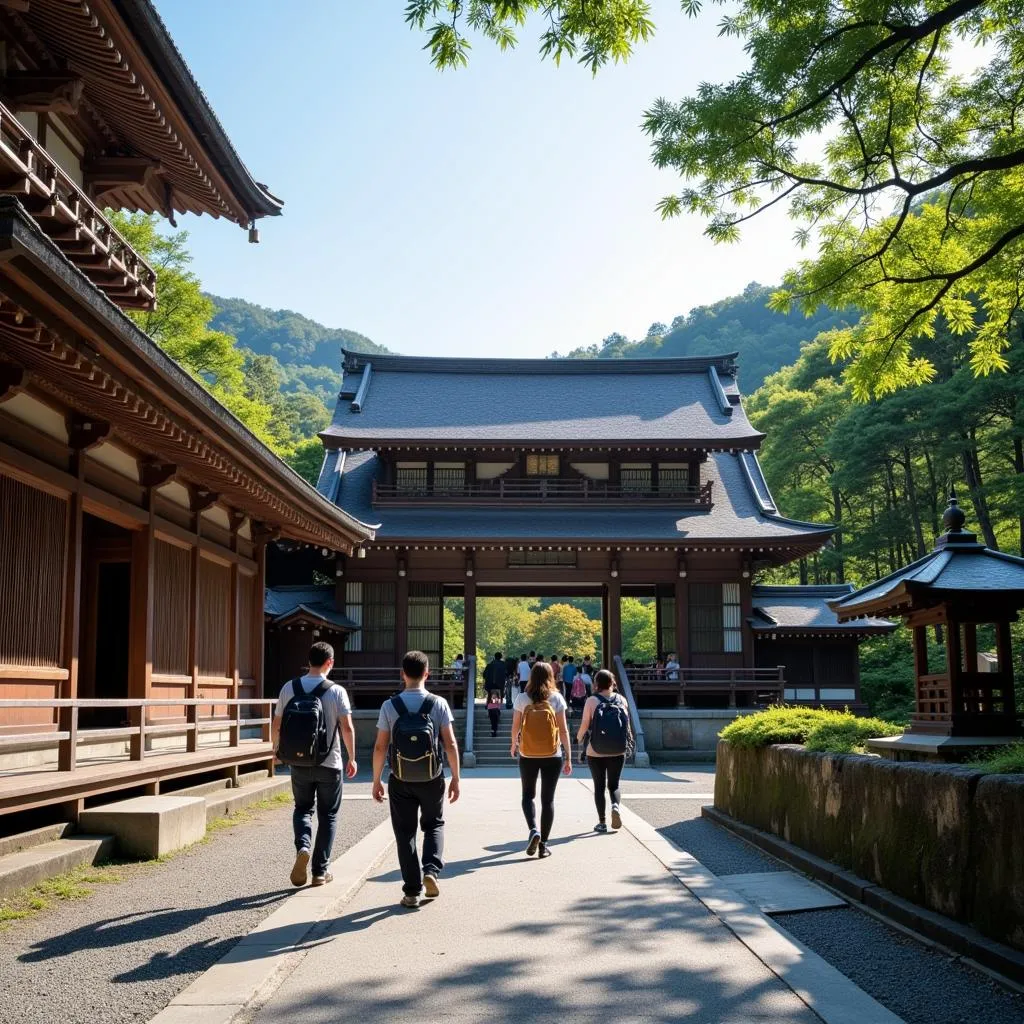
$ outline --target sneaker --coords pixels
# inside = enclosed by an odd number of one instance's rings
[[[542,859],[550,856],[551,852],[546,844],[541,843],[539,847],[538,854],[538,859]]]
[[[310,850],[303,849],[298,851],[290,876],[290,880],[293,885],[297,887],[305,886],[307,880],[307,870],[310,857]]]
[[[312,886],[321,886],[333,881],[333,874],[329,871],[325,871],[323,875],[314,875],[311,882]]]
[[[611,813],[611,825],[614,830],[618,830],[622,828],[622,821],[618,805],[613,805]]]
[[[419,908],[421,901],[420,895],[404,895],[400,902],[401,906],[409,908]]]
[[[424,881],[425,897],[432,899],[439,897],[439,887],[436,877],[427,873],[424,877]]]
[[[608,827],[604,820],[595,825],[593,832],[598,833],[608,833]]]
[[[540,845],[540,834],[535,830],[531,831],[526,851],[527,856],[534,856],[537,852]]]

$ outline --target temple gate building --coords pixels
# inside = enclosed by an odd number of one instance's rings
[[[393,684],[395,667],[406,648],[423,648],[437,664],[443,646],[443,600],[447,595],[465,598],[463,649],[476,652],[475,600],[487,595],[590,596],[602,599],[602,660],[628,674],[638,705],[747,706],[785,697],[817,704],[859,706],[855,645],[861,637],[895,627],[879,620],[841,627],[825,602],[848,588],[757,588],[755,572],[811,555],[830,540],[832,527],[789,520],[776,508],[756,457],[763,436],[749,422],[740,400],[735,355],[702,358],[623,360],[410,358],[345,352],[343,385],[332,424],[321,434],[326,454],[318,485],[319,493],[356,520],[375,524],[376,537],[361,550],[365,557],[338,559],[332,609],[329,582],[314,593],[274,593],[279,622],[298,625],[295,615],[345,638],[343,670],[358,703],[368,706]],[[678,654],[679,679],[621,662],[620,600],[626,594],[655,600],[659,651]],[[289,667],[303,644],[271,630],[271,651],[294,645]]]

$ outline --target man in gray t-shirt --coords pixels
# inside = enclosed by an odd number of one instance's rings
[[[435,899],[439,894],[438,877],[443,867],[445,779],[442,770],[433,778],[418,782],[398,778],[392,773],[387,781],[391,817],[403,881],[402,906],[419,907],[422,894]],[[426,685],[429,674],[429,663],[426,655],[418,651],[410,651],[404,657],[402,667],[403,691],[398,698],[411,715],[419,712],[428,698],[434,703],[428,714],[435,735],[446,752],[451,773],[448,797],[451,802],[458,800],[460,784],[460,765],[451,709],[444,698],[427,692]],[[399,711],[390,699],[382,705],[377,724],[378,731],[373,756],[373,798],[382,803],[385,791],[382,777]],[[422,858],[418,852],[417,833],[418,822],[424,832]]]
[[[308,866],[312,858],[312,886],[319,886],[334,880],[328,868],[341,803],[343,763],[341,755],[341,741],[345,745],[348,761],[344,774],[350,779],[355,777],[358,768],[355,756],[355,737],[348,694],[339,684],[329,685],[329,675],[334,663],[334,651],[330,644],[319,642],[310,647],[309,671],[298,680],[302,694],[309,694],[320,686],[319,697],[327,730],[332,739],[327,757],[317,765],[292,765],[290,770],[294,802],[293,827],[296,855],[290,878],[294,886],[306,885]],[[271,735],[274,750],[278,750],[283,717],[286,707],[296,695],[295,681],[290,681],[282,687],[272,722]],[[312,818],[314,806],[317,814],[316,843],[312,843]]]

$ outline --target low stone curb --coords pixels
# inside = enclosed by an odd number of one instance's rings
[[[67,837],[32,846],[4,856],[0,861],[0,896],[7,896],[78,867],[97,864],[111,857],[115,848],[115,838],[111,835],[74,834]]]
[[[704,806],[702,816],[735,835],[895,922],[1018,983],[1024,983],[1024,954],[988,938],[966,925],[919,906],[843,869],[772,834],[743,823],[711,806]]]
[[[628,808],[621,808],[624,827],[701,903],[774,974],[782,980],[826,1024],[903,1024],[902,1019],[884,1007],[848,978],[737,893],[693,857]]]
[[[291,790],[291,780],[287,775],[271,779],[264,776],[262,781],[251,783],[243,787],[229,789],[206,795],[206,818],[208,823],[213,819],[232,814],[247,807]]]
[[[309,933],[324,919],[333,913],[357,891],[394,843],[391,822],[385,820],[331,865],[334,881],[326,886],[301,888],[230,950],[226,955],[175,997],[167,1007],[150,1020],[149,1024],[229,1024],[248,1004],[265,1002],[297,965],[310,945],[305,943]]]

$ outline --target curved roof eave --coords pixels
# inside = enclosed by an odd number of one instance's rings
[[[280,215],[284,202],[270,192],[267,186],[255,180],[237,152],[151,0],[112,0],[118,12],[134,34],[158,73],[165,79],[183,114],[199,137],[208,147],[218,169],[230,184],[238,200],[251,218]]]

